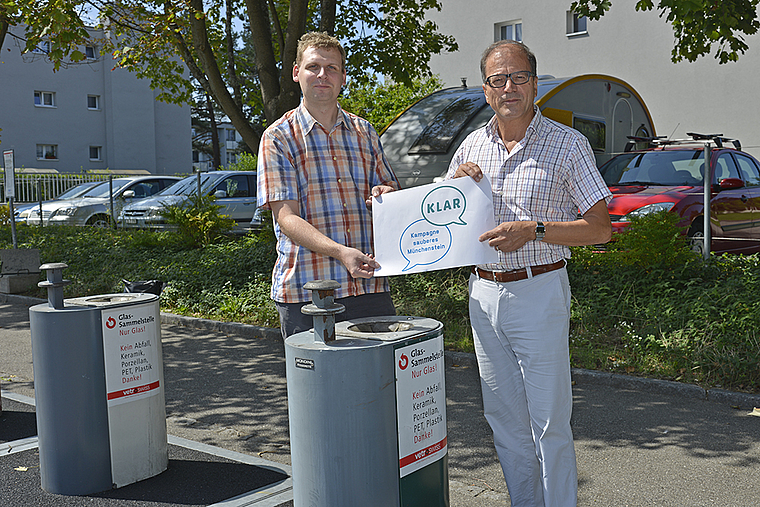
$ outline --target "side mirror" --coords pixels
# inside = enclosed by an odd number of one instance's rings
[[[226,198],[227,196],[227,192],[223,190],[216,190],[214,193],[214,195],[217,199]]]
[[[739,178],[726,178],[721,180],[719,184],[720,189],[724,190],[741,188],[745,186],[743,180]]]
[[[126,199],[134,198],[135,196],[135,191],[133,190],[126,190],[122,195],[123,198]]]

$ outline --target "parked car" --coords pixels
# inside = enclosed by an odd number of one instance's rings
[[[179,177],[167,176],[138,176],[136,177],[114,178],[110,183],[106,181],[94,187],[78,198],[73,200],[52,202],[42,206],[42,217],[44,225],[71,225],[82,226],[86,225],[106,227],[111,225],[111,183],[113,190],[114,217],[116,216],[123,206],[132,202],[149,197],[181,179]],[[30,213],[28,220],[32,222],[39,221],[39,206]]]
[[[256,171],[214,171],[200,174],[200,187],[202,195],[215,195],[217,205],[221,205],[220,214],[230,216],[235,222],[232,233],[243,234],[249,230],[257,209],[256,196]],[[143,228],[163,230],[170,230],[174,228],[164,220],[163,213],[166,206],[181,204],[198,191],[198,175],[192,175],[178,182],[151,198],[124,207],[117,221],[123,228]]]
[[[600,173],[614,195],[608,206],[614,231],[620,232],[630,224],[631,218],[662,210],[677,213],[694,249],[701,252],[704,244],[704,180],[705,146],[707,142],[711,146],[709,163],[711,252],[750,253],[760,252],[760,163],[752,156],[742,151],[740,142],[720,135],[703,135],[690,133],[691,140],[669,140],[660,138],[632,139],[639,143],[649,143],[652,147],[641,150],[632,150],[616,156],[600,167]]]
[[[74,199],[80,197],[90,189],[102,183],[102,181],[92,181],[88,182],[84,182],[70,188],[55,198],[42,202],[43,206],[51,202]],[[14,206],[14,218],[17,223],[26,222],[33,208],[39,209],[40,203],[28,203],[18,206]],[[39,213],[36,213],[37,223],[39,225]]]

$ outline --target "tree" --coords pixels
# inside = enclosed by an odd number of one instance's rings
[[[432,54],[459,49],[452,37],[438,33],[436,25],[424,19],[427,10],[442,8],[436,0],[48,0],[0,0],[2,6],[14,15],[12,23],[26,23],[28,40],[40,40],[45,37],[57,42],[49,57],[57,64],[67,58],[76,61],[81,56],[74,45],[83,43],[86,33],[80,18],[76,18],[77,9],[88,6],[100,14],[106,37],[102,42],[120,66],[150,80],[152,88],[163,90],[158,98],[169,102],[186,103],[190,101],[193,89],[189,78],[196,80],[226,115],[252,151],[256,153],[265,122],[272,122],[300,102],[300,90],[291,75],[298,40],[306,31],[315,29],[334,34],[344,42],[349,55],[347,69],[352,79],[365,82],[374,71],[383,74],[393,81],[410,84],[414,78],[429,75],[429,59]],[[245,36],[252,61],[240,57],[234,18],[243,20]],[[260,118],[251,112],[259,109]]]
[[[692,62],[701,56],[709,54],[715,44],[717,46],[715,57],[722,64],[732,61],[738,61],[739,53],[743,54],[748,48],[742,35],[752,35],[758,32],[760,25],[757,18],[757,7],[760,0],[660,0],[657,6],[661,17],[665,16],[668,23],[672,25],[675,37],[675,44],[671,54],[673,63],[685,60]],[[576,0],[570,5],[573,11],[592,20],[599,20],[611,7],[611,0]],[[636,11],[652,10],[655,6],[653,0],[637,0]]]

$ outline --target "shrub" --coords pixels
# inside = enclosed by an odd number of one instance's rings
[[[215,205],[215,196],[199,196],[195,193],[182,203],[164,206],[162,214],[168,224],[177,226],[177,231],[180,237],[190,246],[201,247],[209,245],[221,238],[234,227],[235,221],[226,215],[220,215],[219,211],[223,206]]]

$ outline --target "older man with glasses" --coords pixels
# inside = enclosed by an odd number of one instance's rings
[[[497,227],[479,237],[500,253],[498,263],[473,267],[469,282],[470,316],[480,373],[485,415],[493,431],[496,449],[504,473],[513,507],[538,506],[575,506],[577,501],[577,468],[570,422],[572,403],[569,352],[570,289],[565,264],[570,255],[569,247],[607,242],[611,236],[611,224],[606,205],[611,195],[600,175],[588,140],[576,130],[543,117],[534,103],[537,93],[536,57],[525,45],[514,41],[500,41],[487,48],[481,60],[483,91],[495,114],[487,125],[469,135],[452,158],[447,178],[469,176],[478,181],[487,175],[492,187]]]

